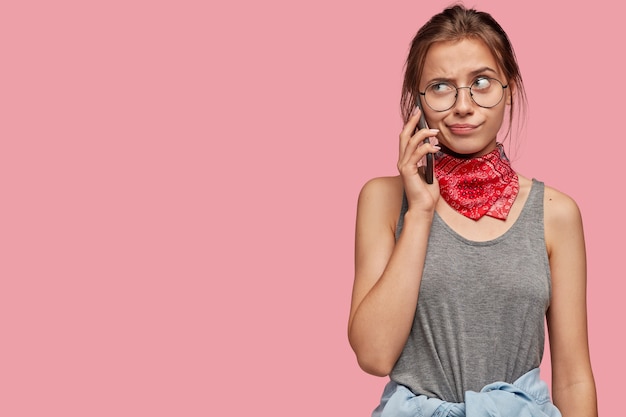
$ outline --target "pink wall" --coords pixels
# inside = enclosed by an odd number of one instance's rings
[[[353,231],[356,200],[361,185],[372,176],[395,175],[396,141],[401,126],[398,104],[402,67],[409,41],[419,26],[449,2],[275,1],[220,2],[136,1],[23,1],[2,5],[0,31],[2,41],[0,150],[1,220],[0,234],[1,416],[237,416],[242,415],[311,416],[368,416],[385,381],[360,372],[346,339],[346,326],[352,277]],[[624,279],[622,243],[626,228],[621,206],[605,201],[607,193],[619,198],[623,190],[623,87],[624,20],[607,0],[576,6],[572,2],[479,0],[471,4],[492,13],[508,31],[520,61],[530,101],[530,117],[513,164],[524,175],[536,177],[576,198],[583,212],[588,246],[591,347],[602,415],[617,415],[623,360]]]

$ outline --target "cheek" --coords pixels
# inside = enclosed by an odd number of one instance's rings
[[[444,118],[442,113],[425,113],[426,122],[427,122],[429,128],[442,130],[442,129],[445,125],[443,118]]]
[[[493,114],[489,119],[486,126],[485,134],[490,137],[497,137],[502,130],[504,123],[505,119],[504,117],[505,113],[504,109]]]

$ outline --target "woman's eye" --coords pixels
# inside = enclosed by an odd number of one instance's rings
[[[431,85],[430,90],[438,94],[443,94],[448,93],[454,90],[454,88],[448,83],[436,83]]]
[[[475,80],[472,87],[480,90],[489,88],[491,84],[491,82],[489,78],[482,77]]]

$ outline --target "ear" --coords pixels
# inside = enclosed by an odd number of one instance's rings
[[[506,103],[507,105],[511,105],[513,100],[513,96],[515,95],[516,91],[516,85],[514,82],[510,82],[508,85],[506,93]]]

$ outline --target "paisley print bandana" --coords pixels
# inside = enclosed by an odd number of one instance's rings
[[[502,144],[498,143],[496,149],[484,156],[470,159],[463,159],[441,152],[436,155],[435,172],[439,183],[441,195],[452,208],[467,217],[476,221],[485,215],[505,221],[519,191],[519,179],[504,151]]]

